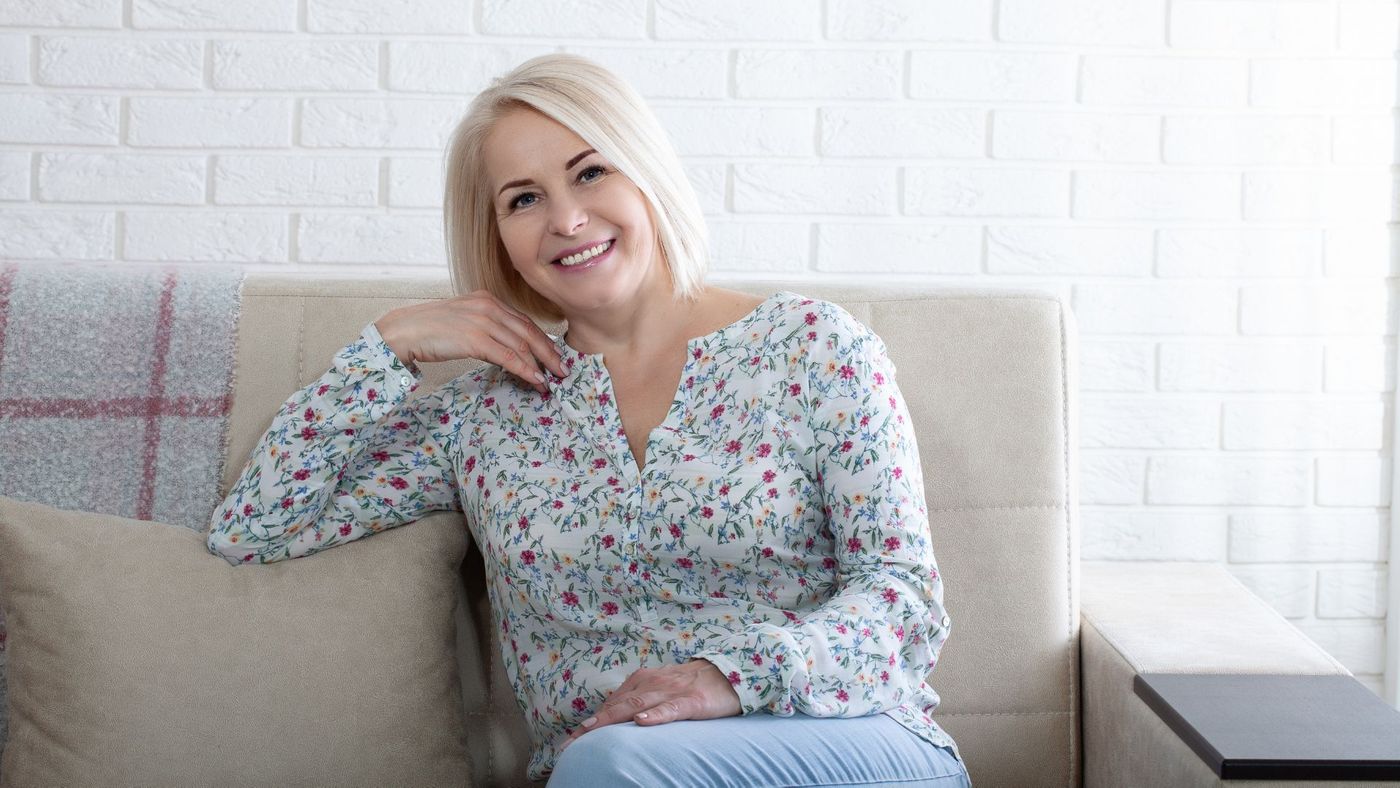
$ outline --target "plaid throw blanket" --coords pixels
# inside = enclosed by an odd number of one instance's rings
[[[0,468],[0,494],[59,507],[169,523],[203,532],[219,499],[228,416],[231,409],[236,331],[244,275],[235,268],[9,264],[0,268],[0,445],[5,449]],[[0,753],[8,731],[4,618],[0,610]]]

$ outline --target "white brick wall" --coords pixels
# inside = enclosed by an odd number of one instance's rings
[[[1387,611],[1396,309],[1395,59],[1400,0],[771,0],[9,0],[0,4],[0,258],[38,263],[73,260],[240,262],[250,269],[443,275],[441,151],[470,97],[511,66],[542,52],[577,51],[617,70],[647,97],[673,138],[710,221],[716,275],[1040,287],[1069,297],[1080,326],[1082,557],[1089,559],[1220,562],[1379,691]]]

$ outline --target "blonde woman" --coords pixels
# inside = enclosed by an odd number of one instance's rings
[[[444,223],[456,297],[392,310],[337,355],[333,369],[285,403],[212,523],[208,547],[235,565],[301,557],[448,509],[463,511],[481,554],[506,668],[534,738],[527,776],[554,786],[971,785],[956,744],[930,716],[940,698],[925,681],[951,628],[932,548],[914,432],[882,340],[842,308],[784,290],[762,299],[708,285],[704,218],[667,136],[643,100],[616,76],[587,59],[557,53],[528,60],[477,96],[453,134],[447,154]],[[417,364],[467,358],[489,363],[410,404],[403,401],[420,381]],[[565,318],[565,334],[549,336],[535,322]]]

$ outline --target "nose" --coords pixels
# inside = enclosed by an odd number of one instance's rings
[[[561,195],[552,200],[549,213],[550,229],[554,233],[562,235],[573,235],[587,223],[587,214],[581,202],[565,190]]]

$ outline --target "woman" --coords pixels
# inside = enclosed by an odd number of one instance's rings
[[[477,97],[449,143],[444,211],[456,297],[392,310],[337,355],[332,370],[284,404],[213,521],[208,547],[236,565],[300,557],[447,509],[462,510],[481,552],[506,667],[533,734],[530,779],[551,775],[550,785],[813,785],[883,783],[970,785],[956,745],[929,715],[940,701],[925,679],[950,631],[928,529],[915,437],[882,340],[838,306],[783,291],[761,299],[707,285],[703,217],[665,133],[638,94],[608,71],[576,55],[545,55],[523,63]],[[465,358],[490,362],[418,401],[402,402],[420,381],[416,364]],[[541,332],[533,318],[568,321],[563,337]]]

